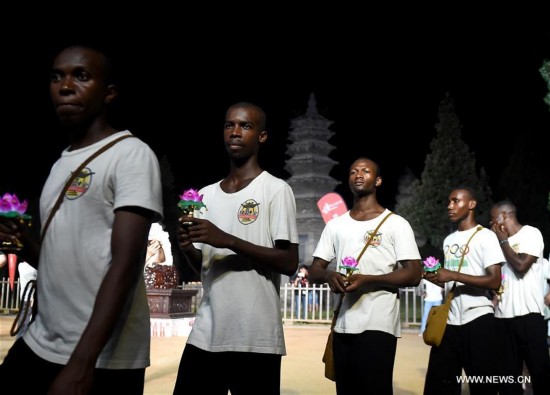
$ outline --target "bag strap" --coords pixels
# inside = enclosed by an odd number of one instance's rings
[[[394,213],[390,211],[382,220],[371,234],[367,240],[362,250],[358,256],[356,260],[358,263],[361,258],[368,247],[377,233],[381,226],[387,219],[387,218],[393,214]],[[339,301],[337,308],[335,309],[331,325],[331,330],[333,329],[336,322],[337,317],[342,304],[343,300],[344,297],[342,296]]]
[[[459,265],[457,271],[458,272],[460,272],[464,259],[466,252],[467,254],[469,244],[472,239],[479,231],[483,229],[483,226],[479,225],[477,225],[476,230],[469,238],[464,248]],[[447,303],[447,299],[451,300],[448,298],[453,296],[454,289],[456,288],[456,281],[455,281],[452,288],[446,298],[445,303]]]
[[[60,207],[64,199],[65,194],[75,179],[77,177],[87,164],[120,141],[135,136],[131,135],[125,135],[115,139],[101,147],[85,160],[71,175],[65,184],[54,205],[42,229],[40,241],[42,242],[53,217]],[[23,308],[20,308],[10,330],[10,335],[14,336],[22,330],[29,314],[29,307],[32,303],[32,321],[36,315],[37,304],[36,300],[31,302],[34,297],[36,290],[36,280],[30,280],[27,284],[23,292],[23,296],[28,301]]]
[[[64,186],[53,207],[42,229],[41,236],[41,241],[43,241],[46,232],[52,220],[54,215],[57,211],[62,203],[65,194],[76,178],[88,163],[120,141],[135,136],[131,135],[124,135],[106,144],[99,149],[86,159],[75,171],[71,173],[71,175]]]
[[[386,220],[389,216],[393,214],[394,213],[390,211],[382,220],[377,226],[374,231],[373,231],[365,244],[365,245],[360,253],[357,258],[357,262],[359,262],[359,261],[368,247],[371,243],[374,237],[377,233],[381,226]]]
[[[35,311],[36,301],[32,300],[36,289],[36,280],[30,280],[26,285],[23,291],[21,299],[23,304],[18,311],[10,329],[10,336],[14,336],[18,334],[21,330],[21,329],[27,325],[28,316],[32,313],[34,315]]]

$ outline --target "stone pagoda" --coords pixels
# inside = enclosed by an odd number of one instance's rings
[[[290,121],[289,139],[291,141],[286,152],[290,157],[284,168],[292,175],[287,181],[292,188],[295,196],[297,209],[297,224],[300,240],[300,262],[309,265],[312,260],[312,256],[325,224],[317,206],[317,201],[325,194],[333,191],[338,182],[328,174],[337,162],[329,158],[329,154],[335,147],[327,142],[334,133],[328,128],[333,122],[325,118],[318,113],[314,94],[311,93],[308,103],[308,107],[304,115],[295,118]]]

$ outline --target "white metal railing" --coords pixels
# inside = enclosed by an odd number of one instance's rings
[[[326,324],[331,322],[335,303],[333,294],[327,284],[302,287],[289,284],[283,284],[280,289],[280,300],[283,322],[292,324],[297,323],[313,323]],[[401,323],[403,328],[412,328],[420,326],[423,304],[423,297],[418,295],[415,287],[408,287],[399,289],[401,313]],[[198,292],[193,302],[193,311],[195,311],[202,297],[202,288],[200,283],[182,285],[184,289],[196,289]]]
[[[285,284],[280,287],[280,298],[282,318],[284,323],[312,323],[327,324],[331,322],[335,303],[333,294],[327,284],[303,287]],[[423,296],[417,295],[415,286],[399,289],[401,312],[401,323],[403,328],[420,327],[423,305]],[[0,279],[0,314],[15,314],[20,308],[19,292],[19,283],[15,280],[14,289],[10,290],[8,279]],[[203,291],[200,283],[191,283],[182,285],[182,289],[194,289],[198,291],[192,302],[192,311],[196,312],[201,300]]]
[[[330,323],[332,318],[334,307],[334,296],[327,284],[302,287],[289,284],[284,284],[280,289],[281,310],[284,323],[288,322],[292,323],[299,322],[322,323]]]
[[[4,279],[0,279],[0,314],[15,314],[19,310],[20,306],[20,298],[17,296],[20,295],[19,285],[19,281],[15,279],[13,290],[10,287],[8,279],[2,278]]]

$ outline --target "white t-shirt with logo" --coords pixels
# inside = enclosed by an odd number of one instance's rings
[[[483,228],[473,236],[466,251],[466,245],[471,235],[476,232],[476,227],[463,231],[456,231],[447,236],[444,241],[443,246],[445,261],[444,268],[457,272],[463,252],[465,253],[460,272],[468,275],[479,276],[485,275],[488,267],[497,264],[501,265],[505,260],[496,234],[488,229]],[[450,308],[447,324],[456,325],[464,325],[483,315],[494,312],[494,308],[487,289],[467,285],[457,282]],[[448,281],[445,287],[446,294],[450,291],[455,281]]]
[[[24,342],[40,357],[56,364],[66,364],[90,319],[99,289],[111,264],[111,237],[116,209],[124,207],[140,207],[156,212],[159,220],[162,214],[162,190],[160,182],[160,167],[155,153],[143,142],[137,138],[128,138],[118,143],[94,159],[83,169],[65,194],[63,202],[53,218],[42,243],[38,269],[37,293],[39,301],[38,315],[23,337]],[[135,369],[150,366],[150,317],[144,279],[141,274],[136,279],[112,334],[98,358],[96,367],[110,369]],[[110,141],[130,133],[126,131],[117,133],[89,146],[71,151],[65,150],[52,168],[43,189],[40,199],[40,216],[45,220],[72,172],[80,166],[82,162]],[[135,262],[139,266],[144,262]]]
[[[347,333],[358,334],[368,330],[376,330],[390,333],[397,337],[401,336],[399,289],[374,285],[368,285],[363,288],[345,295],[334,329],[337,333]],[[396,214],[392,214],[382,225],[360,260],[358,265],[359,271],[355,273],[380,275],[390,273],[397,270],[397,262],[405,260],[419,260],[420,256],[412,228],[407,220]],[[338,268],[342,259],[348,256],[357,258],[364,246],[369,236],[390,211],[386,209],[382,214],[372,220],[364,221],[357,221],[350,216],[349,211],[342,215],[331,220],[326,224],[313,255],[329,262],[336,258]]]
[[[279,295],[281,275],[262,264],[251,260],[226,248],[218,248],[204,243],[194,243],[195,247],[202,251],[201,279],[204,293],[187,343],[210,352],[226,352],[231,351],[286,355]],[[294,244],[299,243],[296,221],[296,208],[294,195],[290,186],[283,180],[275,177],[264,171],[241,190],[233,193],[227,193],[222,190],[219,182],[202,188],[199,193],[204,195],[203,202],[208,207],[196,215],[207,219],[223,231],[260,246],[274,248],[276,240],[286,240]]]

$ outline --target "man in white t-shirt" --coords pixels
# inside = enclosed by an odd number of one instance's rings
[[[333,345],[337,393],[341,395],[362,393],[385,394],[393,393],[392,382],[397,340],[401,335],[399,287],[418,285],[421,279],[422,271],[420,256],[412,228],[406,219],[381,206],[377,201],[376,192],[383,182],[378,164],[370,159],[362,157],[354,161],[350,167],[348,185],[354,196],[353,207],[346,213],[329,221],[325,226],[313,255],[313,261],[309,271],[309,280],[315,283],[328,283],[332,291],[342,296],[341,305],[334,328]],[[344,258],[358,258],[370,236],[387,216],[385,221],[373,237],[371,243],[360,258],[355,272],[348,276],[344,268],[337,272],[326,269],[334,258],[338,267]],[[356,378],[351,372],[360,372]]]
[[[495,234],[489,230],[478,225],[475,216],[477,201],[475,192],[470,187],[460,187],[450,191],[447,208],[449,220],[457,226],[457,230],[446,237],[443,246],[445,260],[444,268],[425,274],[425,279],[444,287],[447,295],[455,286],[444,336],[440,345],[431,348],[424,390],[424,395],[437,394],[460,394],[461,386],[459,379],[463,369],[468,377],[487,377],[496,375],[498,371],[496,364],[497,345],[495,337],[496,326],[492,301],[488,296],[488,291],[498,289],[500,285],[501,269],[504,259]],[[489,382],[469,382],[469,389],[471,394],[496,394],[498,389],[496,384]]]
[[[13,344],[0,367],[3,394],[22,392],[20,376],[29,371],[24,388],[25,393],[39,394],[82,393],[113,393],[113,382],[127,395],[143,395],[145,370],[150,364],[150,316],[143,276],[143,266],[148,232],[152,222],[162,219],[162,192],[158,159],[150,147],[127,131],[120,131],[109,123],[108,109],[119,93],[113,78],[113,65],[104,52],[87,46],[75,45],[64,49],[54,58],[50,76],[50,95],[62,131],[68,135],[69,143],[51,169],[40,197],[41,239],[39,244],[28,231],[5,219],[0,220],[3,239],[21,235],[24,246],[20,257],[38,269],[37,298],[39,307],[36,317],[25,333]],[[76,178],[67,186],[72,174]],[[84,162],[86,166],[76,172]]]
[[[281,391],[281,361],[286,352],[279,295],[281,274],[289,276],[296,272],[299,261],[295,198],[290,185],[261,168],[258,161],[259,149],[267,140],[266,115],[263,109],[253,103],[241,102],[230,106],[226,112],[223,130],[223,138],[230,161],[230,171],[224,179],[202,188],[199,192],[208,208],[193,218],[185,217],[186,224],[181,223],[178,233],[178,243],[189,265],[200,274],[204,292],[193,326],[180,360],[174,394],[247,394],[278,395]]]
[[[544,241],[541,233],[537,228],[519,223],[515,205],[506,199],[495,204],[491,210],[491,227],[497,236],[506,259],[502,272],[505,279],[504,290],[496,307],[495,313],[500,344],[500,351],[501,375],[516,378],[522,376],[524,362],[530,374],[534,394],[550,394],[550,358],[547,345],[547,326],[544,320],[545,307],[544,300],[544,274],[543,259]],[[521,381],[516,379],[514,383],[502,383],[501,394],[511,394],[522,393]]]

